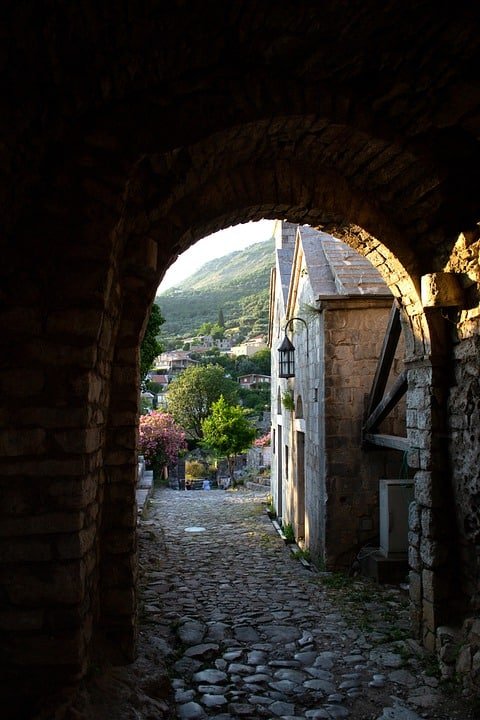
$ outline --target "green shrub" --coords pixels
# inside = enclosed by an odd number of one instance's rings
[[[206,467],[204,463],[198,460],[188,460],[185,464],[185,477],[192,480],[202,478],[207,476],[208,472]]]

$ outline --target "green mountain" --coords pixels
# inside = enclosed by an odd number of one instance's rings
[[[199,327],[206,322],[216,323],[222,310],[226,329],[231,331],[235,342],[255,336],[267,334],[270,271],[274,264],[274,239],[270,238],[264,242],[256,243],[243,250],[210,261],[176,287],[167,290],[157,296],[156,300],[166,321],[161,329],[161,339],[169,345],[174,339],[194,336]]]

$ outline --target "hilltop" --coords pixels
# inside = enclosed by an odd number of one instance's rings
[[[161,336],[168,345],[175,338],[186,338],[192,336],[204,322],[217,322],[221,309],[226,326],[235,336],[236,341],[259,335],[267,335],[270,272],[274,264],[274,239],[270,238],[264,242],[256,243],[243,250],[209,261],[191,276],[174,287],[158,295],[155,302],[159,305],[165,322],[161,329]]]

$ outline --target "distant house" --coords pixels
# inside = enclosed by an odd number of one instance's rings
[[[169,381],[169,378],[167,374],[149,373],[148,378],[150,382],[157,383],[163,386],[167,385]]]
[[[235,356],[245,356],[250,357],[259,351],[267,348],[268,346],[263,337],[259,336],[260,337],[253,338],[241,344],[231,347],[230,353]]]
[[[243,387],[249,389],[261,387],[271,383],[271,377],[267,375],[251,373],[246,375],[240,376],[238,377],[238,381],[242,388]]]
[[[398,478],[404,456],[400,450],[380,448],[366,452],[362,446],[362,430],[366,398],[371,388],[390,315],[393,299],[381,277],[368,261],[338,239],[305,226],[276,223],[276,265],[271,278],[269,342],[272,354],[271,400],[272,408],[272,495],[277,514],[285,524],[292,524],[297,541],[309,550],[316,561],[330,569],[348,567],[364,544],[378,542],[379,522],[378,490],[380,478]],[[295,348],[295,377],[279,378],[278,349],[286,333]],[[384,422],[384,432],[399,436],[406,435],[404,406],[401,401]],[[390,385],[401,371],[403,352],[400,346],[393,364]]]
[[[176,350],[174,351],[166,352],[157,357],[154,363],[156,370],[165,370],[165,374],[172,375],[176,375],[188,367],[197,364],[197,361],[191,358],[189,352],[180,350]]]

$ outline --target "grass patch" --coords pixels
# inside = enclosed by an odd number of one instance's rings
[[[330,575],[326,575],[321,578],[321,584],[330,589],[336,589],[334,590],[345,589],[351,586],[352,582],[347,576],[342,573],[331,573]]]
[[[290,523],[289,523],[282,526],[282,531],[285,537],[286,542],[292,543],[295,542],[295,536],[292,524]]]
[[[292,553],[294,558],[299,560],[303,559],[307,562],[311,563],[311,554],[309,549],[304,549],[306,550],[299,549]]]

